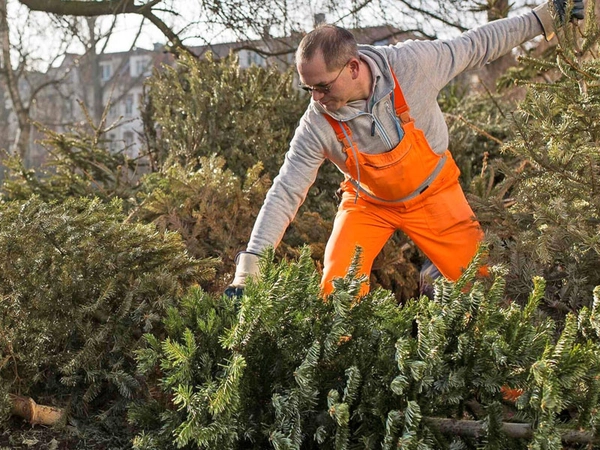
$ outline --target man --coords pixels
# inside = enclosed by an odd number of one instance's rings
[[[312,99],[293,137],[285,161],[266,198],[253,229],[246,251],[238,254],[235,278],[227,291],[228,295],[240,295],[248,277],[258,275],[258,258],[265,248],[278,245],[315,179],[318,169],[325,159],[331,160],[345,175],[342,199],[325,252],[322,287],[324,297],[332,291],[332,279],[346,275],[357,245],[363,249],[362,273],[368,276],[374,259],[395,230],[400,229],[408,235],[445,277],[455,281],[472,259],[483,236],[480,228],[458,182],[459,171],[448,150],[448,130],[437,101],[438,94],[452,79],[466,70],[477,69],[507,53],[514,47],[543,33],[548,40],[553,36],[553,22],[546,4],[524,15],[495,21],[469,31],[453,40],[407,41],[393,46],[358,46],[350,31],[331,25],[320,26],[304,37],[296,53],[296,63],[302,88],[311,93]],[[583,19],[583,0],[575,0],[568,19]],[[563,24],[568,0],[551,0]],[[368,285],[364,285],[361,294],[368,292]]]

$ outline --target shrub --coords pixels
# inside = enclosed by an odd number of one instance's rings
[[[160,230],[176,232],[180,235],[190,254],[198,259],[214,258],[222,262],[217,267],[216,276],[203,285],[206,290],[221,292],[230,281],[236,253],[242,249],[249,238],[251,229],[270,182],[267,176],[261,176],[262,165],[258,164],[249,170],[243,182],[229,170],[224,169],[225,163],[224,158],[212,156],[200,158],[197,170],[186,169],[176,165],[166,168],[162,172],[149,175],[145,178],[142,186],[143,190],[138,196],[139,205],[131,218],[144,223],[154,222]]]
[[[6,200],[26,200],[34,195],[46,201],[54,200],[61,201],[71,197],[96,197],[108,202],[113,198],[129,199],[136,193],[139,176],[137,163],[124,154],[111,152],[102,137],[105,131],[89,123],[94,132],[87,129],[76,129],[66,133],[58,133],[46,128],[42,129],[45,135],[42,144],[48,152],[48,158],[42,167],[26,169],[18,157],[7,158],[3,161],[7,166],[7,175],[1,187],[2,197]],[[125,207],[130,206],[124,202]]]
[[[235,55],[219,60],[210,54],[199,60],[183,55],[174,67],[164,67],[163,71],[155,73],[148,83],[149,96],[153,109],[152,119],[160,131],[159,138],[164,143],[168,153],[163,154],[161,166],[179,165],[191,169],[197,168],[201,158],[219,155],[227,161],[227,168],[240,177],[244,176],[247,170],[260,161],[272,180],[277,174],[295,127],[307,104],[306,97],[302,97],[292,84],[292,70],[282,73],[277,67],[263,68],[255,66],[242,70]]]

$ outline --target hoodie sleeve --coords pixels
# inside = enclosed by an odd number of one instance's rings
[[[309,189],[316,179],[319,168],[325,159],[325,155],[322,144],[311,129],[308,111],[302,118],[293,138],[283,164],[266,197],[253,228],[247,248],[248,252],[260,254],[269,246],[277,247],[290,223],[294,218],[299,208],[304,201]]]
[[[458,75],[467,70],[478,69],[509,52],[515,47],[541,34],[543,29],[538,18],[533,11],[522,15],[494,21],[468,31],[453,39],[429,41],[411,41],[404,43],[400,43],[397,47],[407,51],[418,57],[417,61],[421,73],[425,75],[436,89],[440,90],[449,82]]]

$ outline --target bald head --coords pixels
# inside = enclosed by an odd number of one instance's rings
[[[357,43],[353,35],[347,30],[343,28],[328,24],[321,24],[316,28],[305,36],[300,43],[295,56],[296,64],[309,61],[318,53],[321,53],[326,63],[328,70],[332,70],[339,69],[351,59],[359,57]]]

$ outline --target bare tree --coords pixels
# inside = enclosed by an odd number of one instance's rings
[[[56,130],[66,129],[82,117],[81,112],[75,112],[80,103],[100,129],[109,128],[105,125],[108,102],[116,103],[123,99],[134,84],[139,84],[144,75],[129,77],[123,82],[119,78],[129,62],[126,57],[121,57],[118,66],[113,69],[111,79],[100,79],[100,62],[106,50],[108,41],[119,14],[111,16],[113,24],[103,31],[98,25],[96,16],[62,16],[31,11],[24,7],[25,2],[12,2],[13,8],[19,4],[18,13],[10,15],[10,0],[0,0],[0,89],[10,108],[2,111],[2,125],[4,129],[2,147],[21,157],[26,165],[36,165],[43,160],[43,149],[38,145],[31,146],[37,135],[37,129],[32,126],[34,122]],[[67,51],[76,43],[83,49],[83,53],[75,57]],[[53,31],[53,38],[38,37],[31,39],[32,34],[43,34],[44,29]],[[132,40],[130,50],[134,48],[144,22]],[[40,55],[40,43],[43,43],[44,53]],[[66,109],[71,110],[67,118]],[[115,84],[119,88],[113,92]]]
[[[12,104],[17,123],[16,135],[11,152],[20,155],[22,159],[26,160],[32,131],[31,118],[31,111],[40,92],[53,84],[60,83],[61,79],[50,79],[31,69],[34,65],[32,57],[23,42],[26,38],[22,35],[17,34],[16,42],[11,42],[11,32],[9,25],[7,6],[7,0],[0,0],[0,35],[2,63],[0,69],[0,78],[7,92]],[[17,63],[12,64],[15,58]]]

